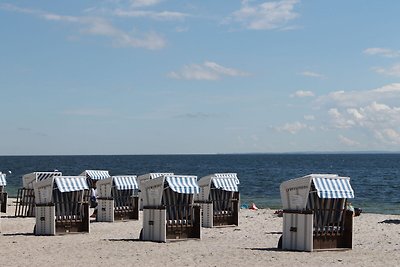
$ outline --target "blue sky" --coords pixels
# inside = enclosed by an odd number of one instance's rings
[[[292,0],[270,1],[235,1],[104,0],[106,1],[0,1],[0,110],[1,114],[0,155],[11,155],[222,153],[336,151],[400,151],[400,37],[398,33],[400,1],[306,1]]]

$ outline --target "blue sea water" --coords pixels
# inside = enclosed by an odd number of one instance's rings
[[[350,177],[352,186],[355,192],[355,199],[351,201],[355,207],[359,207],[365,212],[392,214],[400,214],[400,154],[225,154],[223,155],[142,155],[78,156],[0,156],[0,171],[5,172],[11,171],[13,173],[7,175],[7,192],[12,196],[16,196],[17,191],[22,185],[22,175],[28,173],[36,171],[52,171],[56,169],[60,171],[65,175],[78,175],[86,169],[100,169],[109,170],[112,175],[130,174],[139,175],[151,172],[172,172],[179,174],[197,175],[199,177],[218,172],[236,172],[240,180],[241,203],[248,203],[254,202],[258,207],[281,208],[279,186],[283,181],[313,173],[332,173]]]

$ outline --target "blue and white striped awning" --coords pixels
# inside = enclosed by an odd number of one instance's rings
[[[110,177],[110,175],[108,171],[104,170],[86,170],[86,175],[87,177],[92,179],[93,180],[100,180],[105,179]]]
[[[199,192],[199,187],[197,183],[197,176],[185,176],[174,175],[170,176],[165,176],[165,181],[167,181],[169,185],[169,186],[174,192],[188,194],[198,194]]]
[[[150,179],[154,179],[162,176],[170,175],[174,175],[174,173],[150,173]]]
[[[6,186],[6,174],[0,172],[0,186]]]
[[[232,177],[215,177],[212,179],[213,185],[214,183],[215,188],[220,189],[227,191],[238,192],[238,188],[239,180],[236,176]]]
[[[135,175],[131,175],[133,176],[113,176],[113,179],[115,187],[118,190],[124,190],[135,189],[139,189]]]
[[[60,192],[67,192],[78,191],[82,190],[89,189],[85,176],[57,176],[59,177],[54,177],[55,181]]]
[[[313,178],[313,182],[317,191],[318,196],[321,198],[354,198],[354,192],[350,184],[350,179],[346,177],[342,177],[340,178]]]
[[[47,179],[54,176],[60,176],[63,174],[60,172],[35,172],[37,180],[38,181],[46,180]]]

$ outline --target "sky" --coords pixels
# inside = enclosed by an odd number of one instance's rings
[[[258,153],[376,151],[400,152],[400,37],[398,33],[400,1],[365,1],[267,0],[183,1],[164,0],[28,1],[0,1],[0,154],[1,155],[74,155],[135,154]]]

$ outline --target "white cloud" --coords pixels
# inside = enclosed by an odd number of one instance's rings
[[[176,79],[193,80],[217,80],[224,76],[229,76],[233,77],[242,76],[248,76],[249,74],[245,72],[238,70],[224,67],[214,62],[207,61],[200,65],[198,64],[193,64],[184,66],[179,72],[174,71],[169,73],[168,77]]]
[[[287,123],[282,126],[275,127],[276,130],[282,132],[288,132],[292,134],[295,134],[304,129],[308,128],[309,127],[305,124],[297,121],[298,122],[291,123]]]
[[[288,28],[287,23],[295,19],[299,16],[294,10],[295,5],[299,3],[299,0],[291,0],[271,1],[267,1],[257,5],[251,5],[251,1],[242,0],[242,5],[241,9],[233,13],[231,17],[227,20],[232,20],[243,24],[245,28],[255,30],[269,30],[283,28]]]
[[[400,55],[400,51],[398,51],[386,48],[368,48],[364,50],[363,53],[370,55],[381,55],[381,56],[390,58],[399,57]]]
[[[113,14],[119,17],[133,17],[138,18],[142,17],[145,18],[149,18],[157,20],[182,20],[189,16],[189,15],[184,13],[178,12],[168,11],[156,12],[152,11],[136,10],[128,10],[118,9],[113,12]]]
[[[349,131],[354,130],[358,132],[362,132],[372,138],[369,142],[372,143],[374,139],[376,145],[393,149],[393,145],[400,145],[400,83],[394,83],[376,89],[357,91],[341,91],[333,92],[325,96],[319,97],[316,103],[321,109],[327,108],[328,121],[324,122],[325,126],[331,129],[339,129]],[[350,144],[359,145],[355,143],[343,137],[339,137],[341,144]]]
[[[156,5],[162,1],[160,0],[131,0],[130,2],[132,7],[143,7]]]
[[[163,37],[162,37],[156,33],[143,33],[145,34],[130,33],[120,30],[116,28],[106,20],[99,18],[85,18],[81,20],[83,27],[81,32],[93,35],[103,36],[111,38],[114,46],[119,47],[133,47],[144,48],[153,50],[156,49],[160,49],[164,47],[166,43]]]
[[[378,67],[374,67],[373,70],[377,73],[389,76],[395,76],[400,77],[400,64],[395,64],[388,68]]]
[[[335,108],[332,108],[328,110],[328,115],[330,116],[331,120],[332,123],[335,128],[343,129],[350,128],[355,124],[354,121],[349,118],[348,118],[342,114],[339,110]]]
[[[49,21],[63,22],[80,26],[80,33],[107,37],[111,39],[113,45],[117,47],[135,47],[149,49],[162,49],[166,44],[166,42],[162,36],[156,33],[151,32],[142,34],[135,32],[127,32],[117,28],[107,20],[101,17],[73,16],[66,16],[37,10],[20,8],[12,5],[6,5],[0,5],[0,9],[4,9],[21,13],[28,13]]]
[[[360,144],[359,142],[355,141],[344,136],[343,135],[339,135],[339,142],[347,146],[359,146]]]
[[[304,120],[310,121],[315,120],[315,116],[313,115],[304,115],[303,119],[304,117]]]
[[[338,91],[332,92],[327,95],[318,97],[315,103],[320,106],[328,106],[351,107],[356,107],[369,104],[375,101],[380,101],[378,102],[387,101],[396,101],[400,100],[400,83],[394,83],[378,88],[370,90],[350,91]]]
[[[400,144],[400,135],[399,131],[400,119],[400,107],[393,107],[381,103],[373,102],[367,105],[354,108],[341,108],[341,111],[336,108],[329,109],[328,113],[331,119],[332,126],[336,128],[345,129],[357,128],[365,130],[373,135],[377,139],[383,143],[388,144]]]
[[[292,97],[313,97],[314,95],[315,94],[311,91],[307,91],[299,90],[297,91],[293,94],[289,95]]]
[[[99,117],[105,116],[109,116],[111,113],[111,111],[107,109],[73,109],[69,110],[66,110],[62,113],[66,115],[85,116],[101,116]]]
[[[302,75],[307,77],[320,78],[324,78],[325,76],[321,74],[315,72],[309,71],[304,71],[300,73]]]

